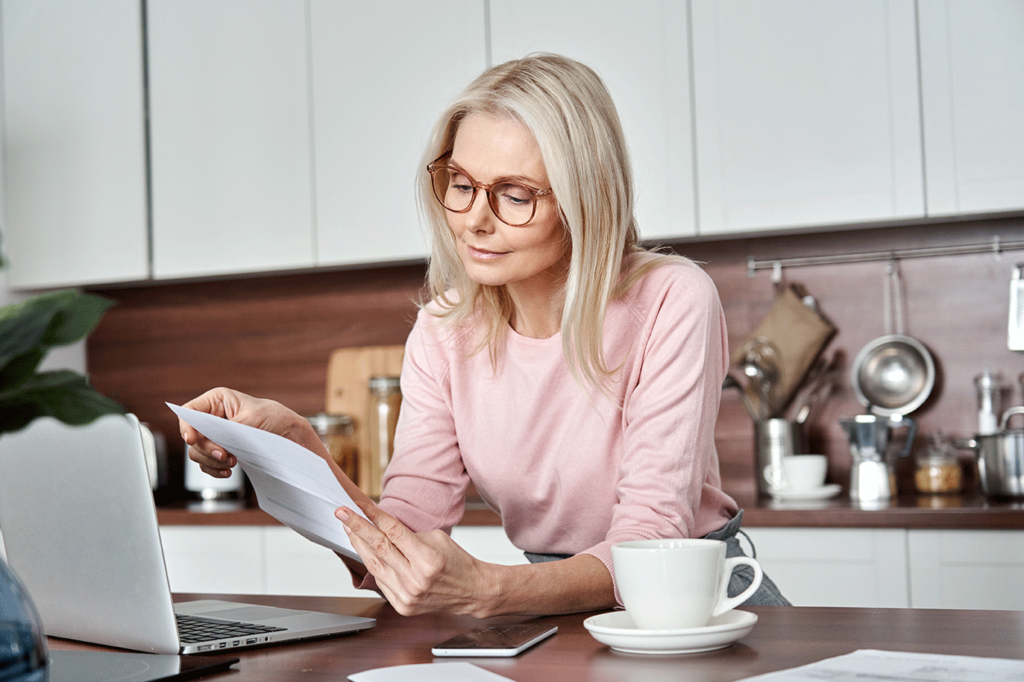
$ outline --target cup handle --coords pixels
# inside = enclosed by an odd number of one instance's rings
[[[759,588],[763,578],[763,571],[759,563],[750,557],[742,556],[727,558],[725,564],[725,576],[720,591],[718,602],[711,616],[718,616],[741,605],[747,599]],[[750,566],[754,571],[754,578],[748,587],[741,593],[733,597],[728,597],[728,586],[734,570],[741,565]]]
[[[765,480],[772,488],[779,489],[786,487],[785,477],[782,468],[779,464],[768,464],[763,471],[763,475]]]

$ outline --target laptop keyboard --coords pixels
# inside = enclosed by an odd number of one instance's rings
[[[239,622],[212,619],[195,616],[176,614],[180,642],[184,644],[191,644],[216,640],[235,638],[247,638],[270,632],[282,631],[284,628],[261,625],[253,623]]]

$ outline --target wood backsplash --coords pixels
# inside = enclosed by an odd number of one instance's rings
[[[92,290],[118,301],[87,342],[88,370],[95,387],[121,403],[166,436],[174,454],[181,450],[176,421],[163,402],[184,402],[210,388],[222,385],[281,401],[305,415],[323,411],[328,358],[336,347],[402,344],[412,325],[426,270],[423,265],[400,266]],[[912,416],[920,426],[919,448],[926,443],[926,434],[939,430],[961,436],[973,435],[976,423],[973,378],[987,365],[1014,380],[1014,403],[1024,403],[1017,377],[1024,371],[1024,355],[1006,348],[1009,284],[1015,262],[1024,261],[1024,252],[1006,252],[1001,257],[985,254],[908,259],[901,262],[905,300],[906,333],[922,341],[934,354],[939,375],[931,399]],[[997,235],[1004,241],[1024,239],[1024,215],[923,225],[828,230],[752,238],[686,242],[675,245],[676,250],[702,263],[719,288],[729,327],[730,348],[740,344],[772,306],[775,290],[767,270],[748,278],[747,258],[766,259],[985,243]],[[785,269],[783,283],[801,282],[840,331],[825,352],[843,351],[849,363],[864,344],[883,333],[883,261]],[[753,426],[734,391],[725,392],[716,434],[725,488],[733,494],[753,494]],[[810,446],[830,457],[830,481],[847,482],[850,460],[839,419],[862,411],[845,376],[840,391],[809,420]],[[900,468],[900,490],[912,489],[910,461]],[[181,457],[171,456],[171,476],[180,479]]]

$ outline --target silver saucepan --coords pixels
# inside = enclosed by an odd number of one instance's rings
[[[975,450],[978,460],[979,477],[984,495],[996,497],[1024,497],[1024,429],[1009,429],[1008,424],[1010,418],[1016,415],[1024,415],[1024,405],[1007,409],[1002,415],[999,432],[989,435],[979,435],[967,441],[967,445]]]

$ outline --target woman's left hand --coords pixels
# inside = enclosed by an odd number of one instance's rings
[[[483,618],[489,616],[490,589],[497,582],[487,577],[493,565],[479,561],[454,542],[449,535],[439,529],[417,534],[372,503],[368,502],[359,506],[372,523],[344,506],[336,510],[336,517],[344,524],[354,548],[362,559],[368,572],[374,576],[378,587],[394,608],[402,615],[415,615],[438,611],[446,611]]]

